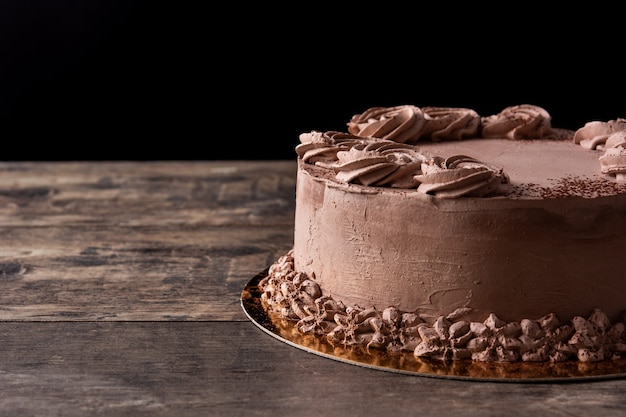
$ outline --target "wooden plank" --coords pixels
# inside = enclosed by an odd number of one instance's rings
[[[114,227],[108,228],[68,227],[2,228],[0,243],[0,320],[246,320],[239,305],[241,291],[253,277],[290,249],[293,241],[293,228],[289,226],[257,227],[252,229],[240,227],[165,227]]]
[[[289,162],[191,162],[30,163],[0,163],[0,282],[4,286],[0,296],[0,320],[246,320],[239,306],[240,293],[248,281],[291,248],[293,240],[295,165]]]
[[[292,225],[295,202],[295,162],[287,161],[245,162],[238,161],[228,162],[195,161],[172,162],[116,162],[0,163],[0,227],[67,226],[185,226],[190,227],[240,225]]]
[[[462,381],[400,374],[361,367],[321,357],[290,346],[267,335],[250,323],[146,322],[117,322],[95,323],[80,322],[0,323],[0,415],[70,416],[87,415],[150,416],[274,416],[278,415],[319,416],[391,415],[396,416],[494,416],[506,414],[518,416],[617,416],[626,414],[624,399],[626,380],[613,380],[556,384],[532,384]]]

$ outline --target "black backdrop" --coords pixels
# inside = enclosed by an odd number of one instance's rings
[[[621,62],[619,13],[586,9],[548,16],[545,10],[530,7],[498,14],[478,5],[429,7],[382,4],[367,10],[344,5],[347,12],[303,2],[278,6],[263,3],[219,5],[207,2],[172,2],[133,0],[4,0],[0,5],[0,135],[5,146],[0,156],[1,160],[293,159],[299,133],[311,130],[343,130],[351,116],[373,106],[401,105],[468,107],[483,115],[493,114],[510,105],[528,103],[543,106],[552,116],[552,125],[575,129],[590,121],[625,117],[626,99]]]

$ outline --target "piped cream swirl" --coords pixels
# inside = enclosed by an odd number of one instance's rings
[[[481,136],[484,138],[501,138],[505,137],[511,139],[537,139],[545,137],[552,133],[551,122],[551,117],[547,111],[539,106],[525,104],[507,107],[497,114],[482,118],[482,131]]]
[[[615,175],[617,181],[622,182],[626,182],[626,129],[612,134],[608,137],[605,143],[605,150],[603,155],[599,157],[601,168],[601,170],[604,174]]]
[[[501,168],[491,166],[472,157],[456,156],[454,167],[449,161],[425,156],[415,147],[418,140],[436,141],[489,138],[528,139],[561,139],[573,136],[574,142],[588,149],[605,149],[605,153],[600,159],[602,173],[615,176],[619,182],[626,181],[626,145],[622,139],[626,130],[626,119],[619,119],[607,122],[590,122],[575,132],[552,128],[550,114],[539,106],[524,104],[505,108],[499,113],[483,118],[472,109],[447,107],[419,107],[411,105],[388,107],[374,107],[353,116],[348,124],[349,133],[333,131],[303,133],[300,137],[301,144],[296,147],[297,154],[306,163],[314,164],[322,168],[333,170],[338,181],[368,186],[382,186],[400,188],[415,188],[420,192],[451,198],[463,196],[482,196],[498,193],[503,184],[508,184],[508,178]],[[608,139],[612,134],[618,134],[610,147]]]
[[[396,188],[412,188],[418,185],[413,177],[420,172],[421,165],[427,158],[411,146],[385,140],[374,140],[356,143],[348,150],[341,150],[336,153],[337,160],[333,162],[322,161],[316,165],[335,170],[337,180],[347,183],[354,183],[369,186],[388,186]]]
[[[587,123],[576,131],[573,138],[573,142],[587,149],[598,149],[602,150],[609,136],[620,131],[626,130],[626,119],[619,118],[619,119],[606,122],[600,121],[592,121]]]
[[[353,134],[366,137],[390,140],[401,143],[414,143],[420,138],[425,121],[424,114],[420,108],[412,105],[403,105],[391,107],[373,107],[360,114],[354,115],[348,124],[348,131]]]
[[[425,107],[422,109],[425,119],[425,123],[420,137],[428,138],[433,141],[450,140],[448,139],[458,140],[470,137],[478,137],[481,119],[478,113],[472,109],[444,107]]]
[[[619,119],[606,122],[598,121],[589,122],[575,132],[573,141],[584,148],[592,150],[604,150],[604,154],[599,157],[600,165],[602,173],[615,176],[617,182],[626,182],[626,119],[619,118]]]
[[[508,179],[501,169],[494,168],[469,156],[459,155],[445,159],[435,156],[421,166],[422,174],[416,175],[415,180],[419,182],[418,191],[443,197],[451,198],[465,196],[475,196],[479,197],[496,192],[501,185],[508,183]]]
[[[302,133],[299,138],[301,143],[296,146],[295,150],[298,156],[305,162],[315,164],[319,162],[334,162],[337,158],[337,153],[344,149],[348,149],[358,143],[361,143],[363,138],[346,133],[333,131],[325,132],[312,131],[307,133]]]
[[[535,139],[549,136],[553,131],[551,125],[551,116],[546,110],[538,106],[526,104],[507,107],[497,114],[482,118],[475,110],[465,108],[443,107],[426,107],[420,108],[413,105],[405,105],[389,107],[373,107],[362,113],[353,116],[348,124],[348,131],[353,134],[365,137],[392,140],[397,142],[414,144],[419,140],[430,140],[434,141],[449,140],[457,140],[472,137],[522,139]]]
[[[333,170],[338,181],[366,186],[377,186],[408,189],[415,188],[419,192],[450,198],[465,196],[483,196],[497,192],[502,184],[508,183],[508,179],[502,170],[468,156],[459,155],[444,159],[440,157],[431,157],[419,152],[415,146],[387,140],[365,138],[348,134],[311,132],[300,136],[303,143],[297,146],[297,152],[304,162],[311,163],[323,168]]]

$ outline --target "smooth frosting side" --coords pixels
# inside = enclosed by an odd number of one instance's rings
[[[598,262],[626,242],[626,194],[595,198],[570,197],[541,199],[491,198],[470,198],[442,199],[413,191],[342,184],[332,179],[319,178],[316,169],[300,162],[296,190],[296,213],[294,233],[294,253],[296,270],[313,276],[328,293],[350,305],[370,306],[379,309],[394,306],[405,311],[419,310],[433,316],[447,314],[451,308],[472,307],[472,319],[483,320],[492,312],[507,322],[554,312],[565,320],[600,306],[614,320],[624,309],[622,294],[626,293],[626,258],[614,257],[611,262]],[[597,279],[610,280],[598,286]]]
[[[508,362],[519,361],[542,362],[559,362],[569,360],[592,362],[620,358],[626,356],[626,318],[623,314],[618,321],[612,322],[601,309],[595,308],[590,311],[588,316],[575,316],[568,322],[561,322],[557,314],[549,313],[539,318],[508,322],[502,320],[492,313],[483,321],[472,321],[464,318],[471,309],[459,308],[446,315],[435,317],[422,315],[417,311],[402,311],[392,306],[381,310],[356,306],[349,306],[324,293],[314,278],[304,273],[295,271],[293,251],[290,251],[271,266],[266,277],[258,284],[262,291],[261,299],[267,307],[285,319],[295,321],[298,331],[326,337],[331,343],[343,345],[362,345],[371,348],[412,351],[416,357],[427,357],[443,360],[459,360],[468,359],[484,362]]]

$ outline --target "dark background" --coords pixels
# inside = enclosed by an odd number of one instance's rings
[[[345,130],[349,117],[370,107],[400,105],[468,107],[485,116],[499,112],[506,106],[525,103],[540,105],[552,115],[552,126],[576,129],[591,120],[610,120],[626,116],[626,95],[622,65],[622,26],[617,11],[570,8],[552,15],[537,6],[527,5],[518,9],[494,10],[474,3],[463,6],[443,4],[438,8],[427,3],[393,3],[371,6],[344,4],[341,12],[320,2],[277,5],[259,3],[170,2],[131,0],[3,0],[0,5],[0,136],[4,144],[1,160],[293,159],[300,132],[315,130]]]

